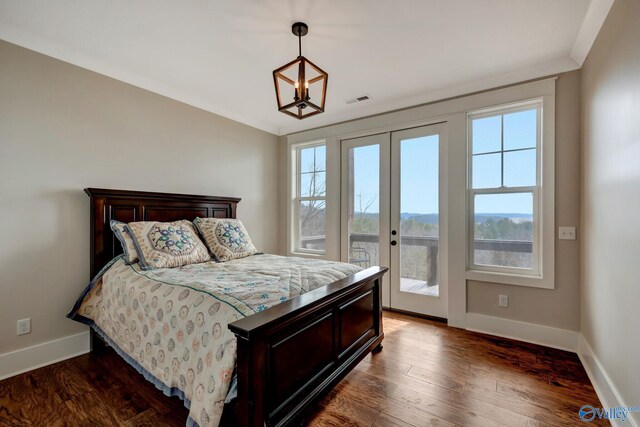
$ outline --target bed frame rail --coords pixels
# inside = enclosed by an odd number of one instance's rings
[[[237,336],[238,344],[237,372],[238,376],[238,397],[233,405],[233,420],[227,419],[235,425],[245,427],[280,426],[287,425],[299,416],[310,403],[337,383],[361,360],[370,352],[380,350],[383,338],[381,296],[382,278],[388,268],[373,267],[233,323],[228,328]]]

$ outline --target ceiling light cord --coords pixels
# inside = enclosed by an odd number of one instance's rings
[[[298,58],[300,58],[302,56],[301,51],[301,34],[302,28],[298,28],[299,47],[299,54]]]

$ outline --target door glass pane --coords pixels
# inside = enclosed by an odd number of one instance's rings
[[[485,265],[511,267],[531,269],[533,265],[533,193],[528,192],[524,193],[511,193],[474,195],[474,240],[473,257],[475,265]]]
[[[504,185],[507,187],[536,186],[536,152],[535,148],[526,150],[509,152],[504,152]]]
[[[349,239],[349,262],[365,268],[375,265],[380,265],[379,258],[379,236],[380,224],[379,220],[380,202],[379,194],[380,186],[380,145],[370,145],[350,149],[348,154],[349,168],[349,221],[348,225]]]
[[[296,247],[303,249],[316,250],[325,250],[325,200],[312,200],[310,201],[300,201],[299,206],[300,230],[299,236],[301,240]]]
[[[400,291],[435,296],[439,296],[438,275],[439,226],[439,171],[439,135],[404,140],[400,141],[400,234],[391,238],[400,243]]]

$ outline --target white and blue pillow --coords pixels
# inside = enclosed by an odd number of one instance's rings
[[[186,220],[171,222],[157,222],[151,221],[133,222],[126,224],[125,229],[133,241],[139,257],[139,263],[142,269],[168,268],[211,261],[207,248],[200,239],[196,230],[191,222]]]
[[[235,259],[243,258],[258,253],[252,242],[250,237],[241,220],[235,219],[203,218],[195,218],[194,224],[204,239],[206,244],[216,261],[223,262]]]

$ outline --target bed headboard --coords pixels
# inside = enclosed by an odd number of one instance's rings
[[[236,218],[236,208],[241,198],[162,193],[108,189],[88,188],[84,190],[90,197],[90,206],[91,220],[90,231],[91,279],[114,257],[123,252],[120,243],[111,231],[110,220],[117,220],[122,222],[145,221],[174,221],[184,219],[192,220],[198,217]]]

